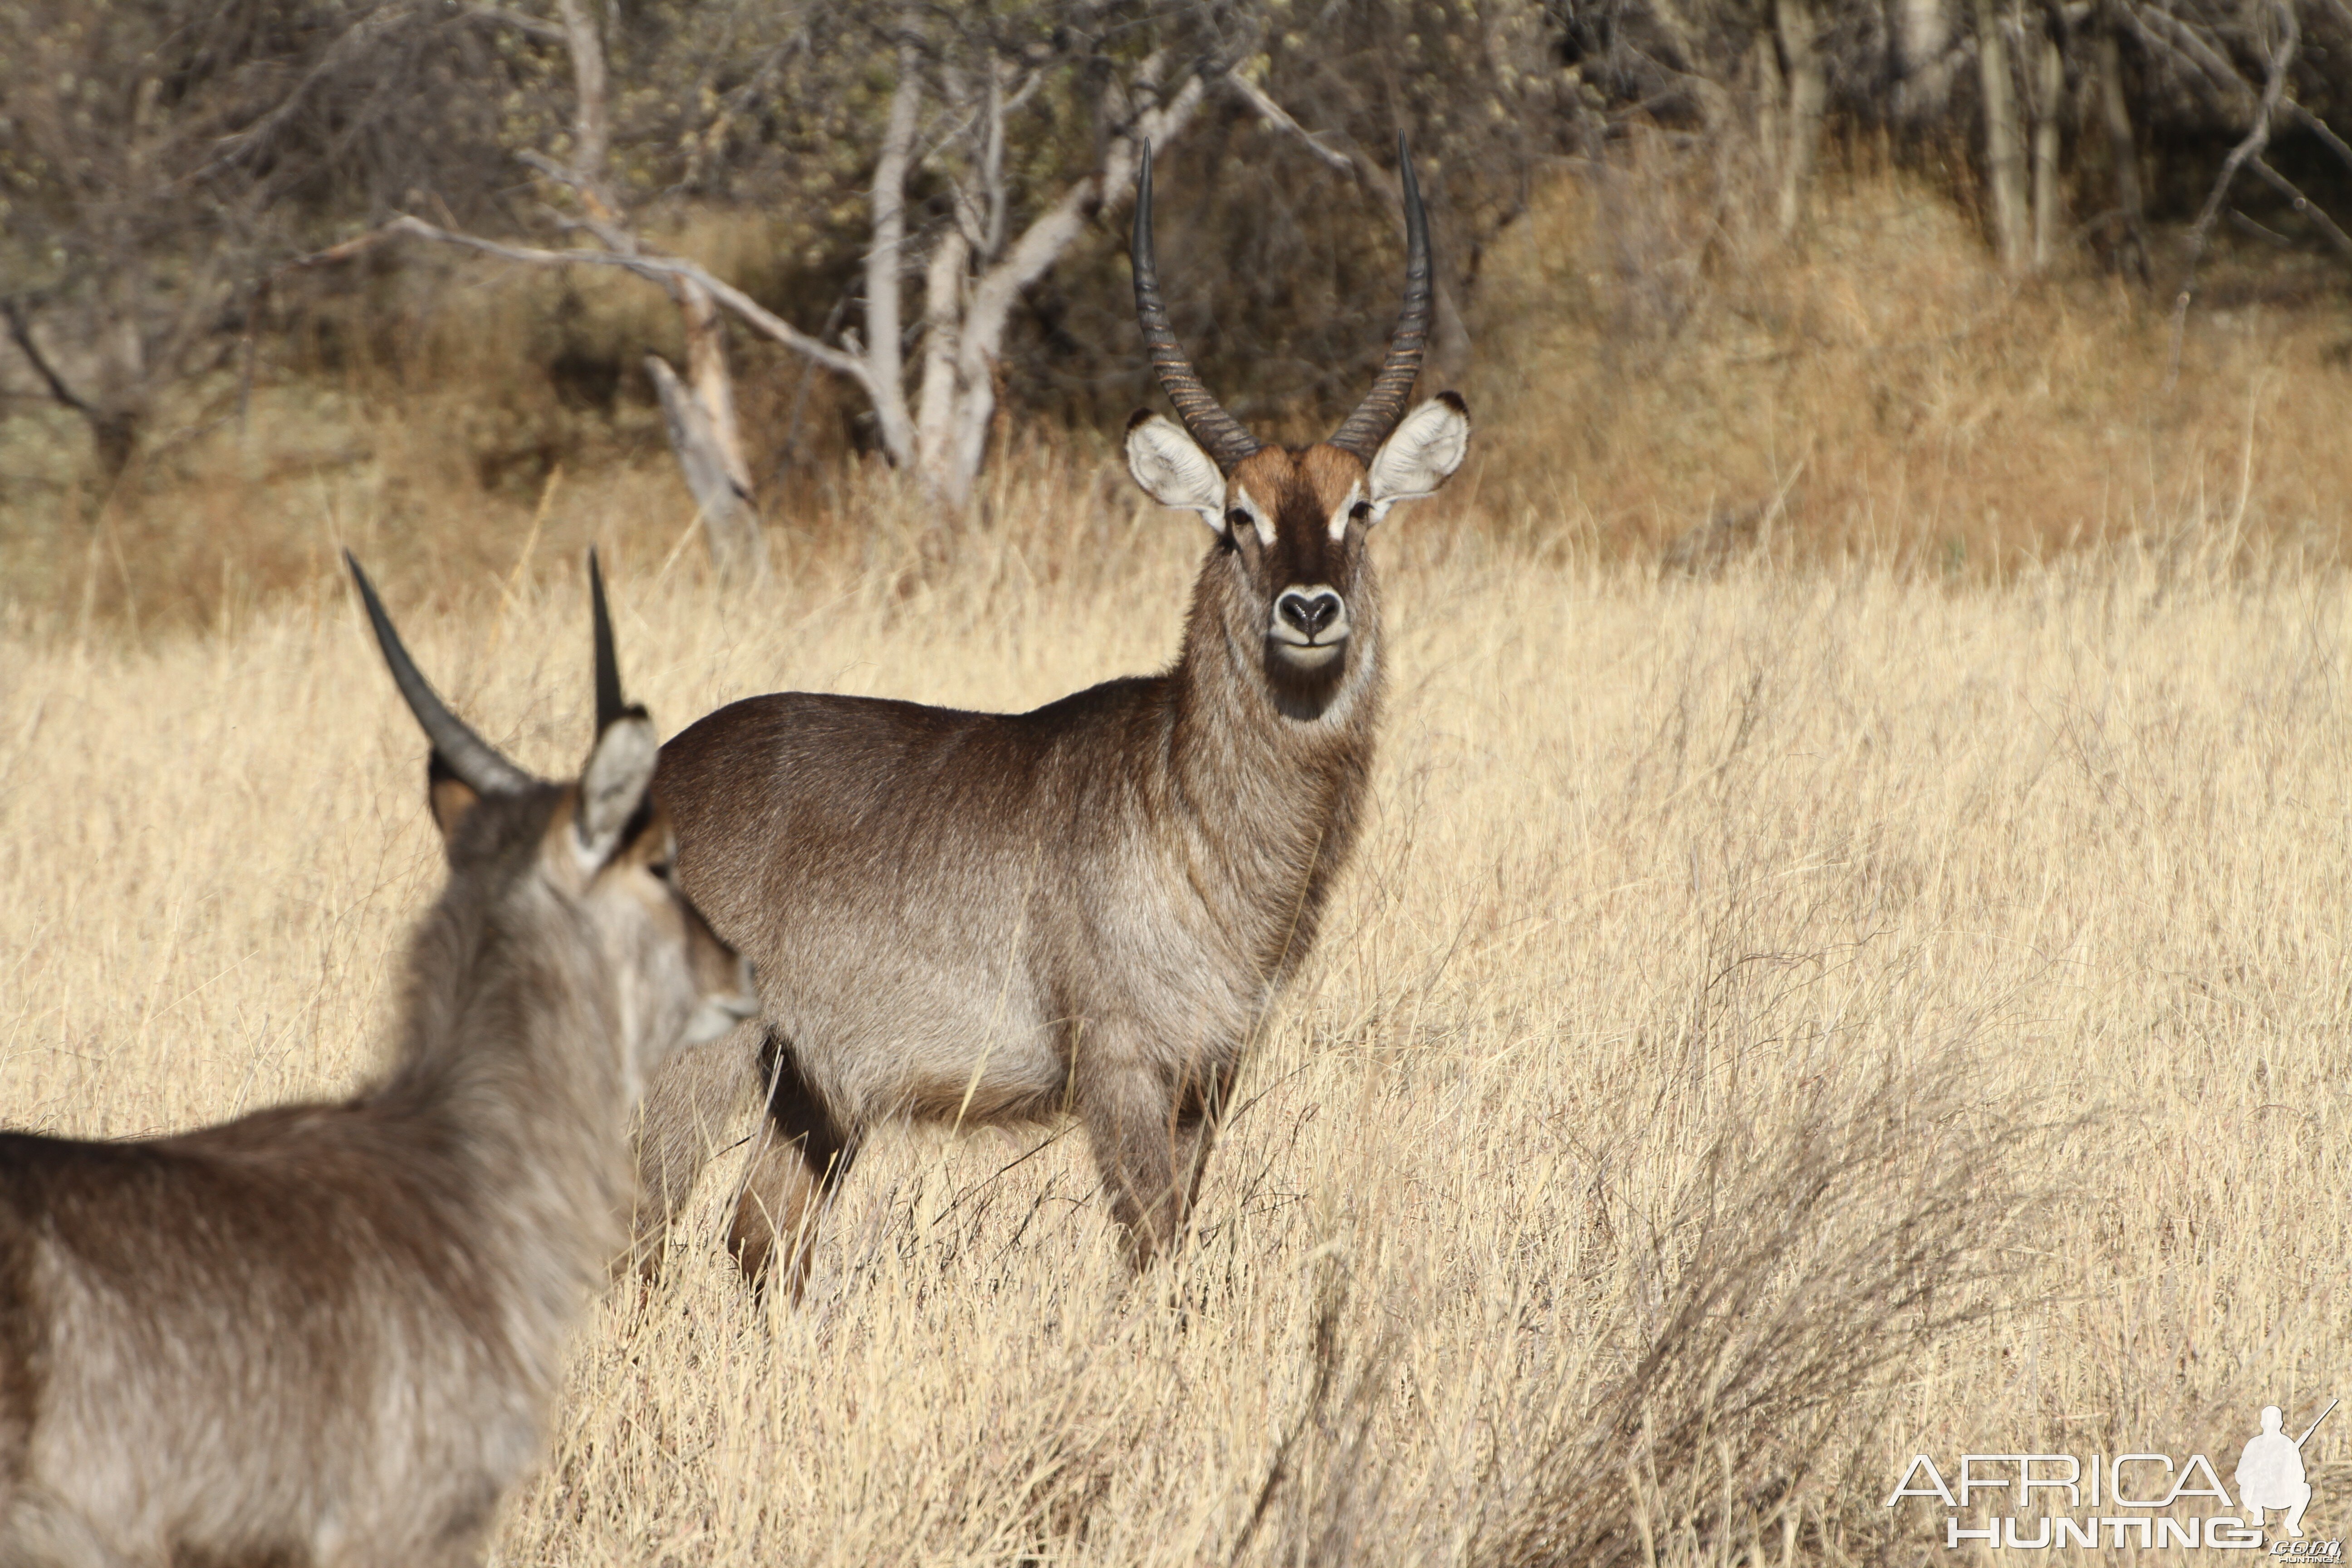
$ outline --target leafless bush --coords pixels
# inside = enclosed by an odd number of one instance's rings
[[[1732,1121],[1685,1181],[1654,1229],[1629,1244],[1623,1260],[1632,1319],[1601,1354],[1622,1366],[1570,1410],[1522,1406],[1507,1440],[1524,1447],[1525,1458],[1496,1459],[1497,1500],[1471,1555],[1482,1564],[1613,1563],[1720,1556],[1835,1530],[1874,1478],[1849,1474],[1871,1424],[1857,1420],[1904,1362],[1997,1310],[2018,1310],[2017,1292],[1994,1289],[2009,1269],[2004,1253],[2042,1200],[2030,1172],[2045,1131],[2021,1127],[1977,1101],[1957,1060],[1922,1069],[1893,1060],[1849,1102],[1763,1126]]]

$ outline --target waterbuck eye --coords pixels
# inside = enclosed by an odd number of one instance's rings
[[[1370,516],[1371,509],[1368,501],[1359,501],[1350,508],[1349,516],[1352,521],[1364,522]]]
[[[1255,526],[1250,513],[1241,509],[1233,509],[1226,513],[1225,520],[1229,533],[1237,533],[1239,531]]]

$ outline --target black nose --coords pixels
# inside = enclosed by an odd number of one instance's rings
[[[1280,617],[1312,639],[1337,618],[1342,607],[1339,596],[1328,590],[1320,590],[1309,595],[1292,590],[1282,594],[1276,605]]]

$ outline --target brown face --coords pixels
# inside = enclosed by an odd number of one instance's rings
[[[585,782],[567,793],[542,838],[541,863],[550,880],[565,888],[600,928],[614,969],[637,975],[640,984],[626,988],[635,1004],[652,1015],[638,1021],[639,1039],[656,1053],[713,1039],[758,1009],[750,963],[719,937],[674,879],[675,836],[665,810],[640,787],[617,832],[596,825],[596,803]],[[658,1060],[645,1060],[638,1065],[649,1072]]]
[[[1246,584],[1245,602],[1262,628],[1265,669],[1283,706],[1318,712],[1345,679],[1355,623],[1350,596],[1370,589],[1363,546],[1373,512],[1365,462],[1326,443],[1301,448],[1262,448],[1236,464],[1226,482],[1223,532]]]
[[[665,809],[649,800],[640,823],[593,877],[593,896],[626,899],[647,938],[658,947],[681,951],[693,1008],[679,1037],[682,1046],[714,1038],[756,1010],[757,1001],[750,963],[718,935],[675,880],[676,838]]]

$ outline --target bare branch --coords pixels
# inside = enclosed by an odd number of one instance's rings
[[[2254,157],[2251,165],[2258,175],[2290,200],[2294,211],[2306,218],[2321,230],[2340,252],[2352,257],[2352,237],[2299,189],[2260,157]]]
[[[195,174],[197,179],[265,146],[301,109],[314,88],[332,74],[367,56],[381,37],[410,16],[408,6],[387,3],[362,15],[321,53],[285,98],[253,124],[221,140],[212,159]]]
[[[2191,232],[2189,258],[2173,310],[2168,369],[2164,388],[2168,394],[2177,384],[2186,318],[2194,292],[2196,271],[2230,186],[2241,168],[2266,146],[2284,89],[2286,73],[2299,41],[2299,24],[2293,0],[2280,0],[2277,9],[2282,26],[2282,38],[2271,53],[2266,82],[2248,134],[2230,153]]]
[[[575,78],[572,166],[585,193],[600,203],[609,146],[605,60],[600,34],[582,0],[557,0]],[[602,220],[608,213],[592,214]]]
[[[754,575],[765,575],[766,552],[748,489],[737,468],[740,457],[729,452],[702,400],[684,384],[663,358],[649,353],[644,362],[657,392],[670,444],[688,481],[708,534],[711,553],[722,574],[732,577],[748,571]]]
[[[692,262],[659,255],[574,249],[559,251],[505,244],[436,226],[404,214],[373,231],[287,264],[280,271],[310,268],[347,260],[390,238],[409,236],[467,248],[518,263],[539,266],[588,265],[617,268],[661,282],[685,279],[707,291],[712,299],[779,344],[852,380],[871,394],[867,367],[861,360],[811,337],[764,309],[740,290],[722,281]]]
[[[2287,112],[2321,140],[2348,168],[2352,168],[2352,143],[2348,143],[2323,121],[2290,96],[2284,106]],[[2352,12],[2347,12],[2347,19],[2352,19]]]
[[[0,300],[0,315],[5,315],[10,337],[46,384],[56,402],[92,420],[100,416],[96,409],[74,393],[37,344],[30,332],[30,325],[20,300],[13,298]]]
[[[2189,66],[2202,78],[2226,111],[2235,114],[2250,113],[2258,97],[2256,89],[2228,61],[2202,31],[2185,20],[2158,6],[2126,5],[2119,8],[2133,25],[2141,39]]]
[[[562,28],[537,18],[498,6],[478,5],[469,8],[465,14],[467,19],[509,28],[538,42],[554,44],[565,43],[566,36]]]
[[[1204,97],[1202,79],[1191,75],[1173,97],[1139,112],[1109,142],[1100,169],[1070,186],[1055,205],[1034,219],[1000,261],[987,270],[974,285],[962,323],[959,372],[965,396],[956,435],[955,468],[966,477],[977,473],[994,403],[990,370],[1013,304],[1021,293],[1045,273],[1076,238],[1092,214],[1133,193],[1143,142],[1164,144],[1181,132]],[[1155,87],[1162,58],[1155,53],[1137,68],[1135,88]]]
[[[1339,173],[1354,174],[1360,166],[1354,157],[1326,146],[1317,134],[1308,131],[1261,88],[1249,80],[1235,69],[1223,78],[1265,121],[1299,140],[1316,157]]]

